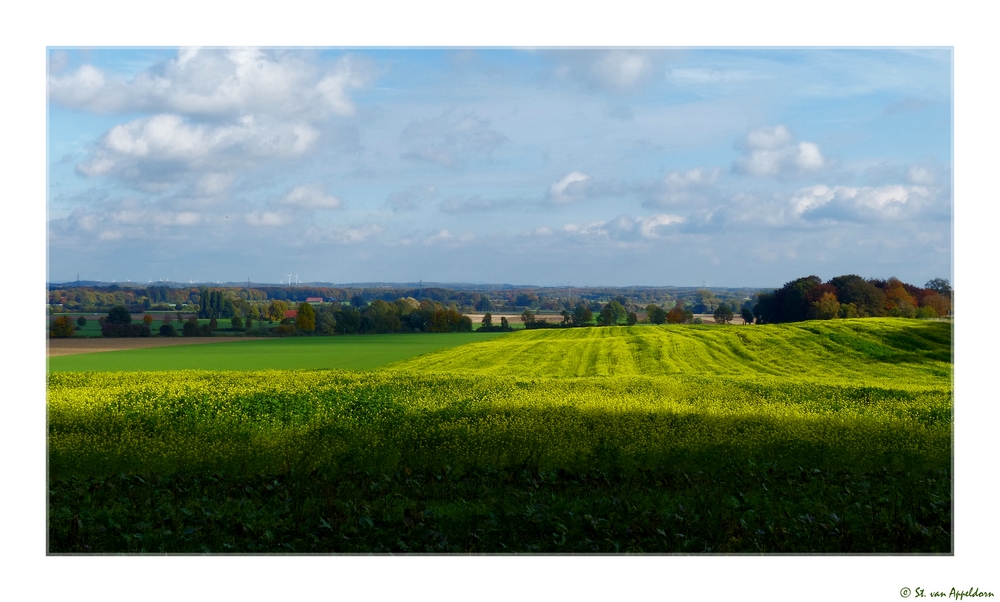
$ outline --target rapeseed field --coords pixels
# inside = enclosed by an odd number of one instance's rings
[[[219,525],[210,535],[151,527],[157,519],[135,508],[156,498],[159,485],[215,479],[220,508],[232,502],[233,491],[283,491],[312,536],[290,527],[286,538],[297,551],[637,551],[696,552],[825,551],[950,552],[950,480],[953,398],[950,323],[865,319],[764,326],[648,326],[521,331],[497,339],[454,347],[369,371],[299,370],[51,373],[47,376],[51,538],[56,551],[95,551],[91,541],[105,551],[201,551],[208,541],[216,551],[280,551],[281,529],[260,527],[273,538],[229,534]],[[88,539],[80,535],[81,482],[88,498],[116,479],[137,490],[132,503],[108,502],[118,510],[86,510],[91,521],[107,523]],[[589,506],[605,507],[608,499],[633,500],[603,517],[614,536],[604,541],[582,522],[578,532],[566,525]],[[697,506],[688,520],[701,524],[696,539],[639,525],[650,516],[686,516],[681,499]],[[525,507],[561,528],[563,539],[520,531],[505,542],[502,524],[516,525]],[[145,535],[114,544],[103,536],[131,519]],[[439,535],[413,536],[417,523]],[[799,522],[787,503],[807,508]],[[554,506],[571,514],[544,518]],[[394,494],[414,504],[382,500]],[[187,519],[174,508],[174,522]]]

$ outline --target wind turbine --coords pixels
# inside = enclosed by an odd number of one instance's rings
[[[299,277],[297,273],[295,275],[295,280],[297,286],[299,283]]]
[[[288,284],[290,287],[291,283],[291,278],[293,274],[289,273],[290,274],[287,274],[288,280]]]

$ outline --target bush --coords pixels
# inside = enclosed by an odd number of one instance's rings
[[[159,329],[159,335],[166,337],[174,337],[178,334],[175,328],[172,324],[163,324]]]
[[[80,315],[76,321],[78,327],[82,328],[86,325],[87,321],[85,317]]]
[[[243,325],[242,320],[238,316],[234,316],[231,320],[231,326],[233,330],[242,329]]]
[[[196,318],[189,318],[184,324],[182,328],[183,336],[188,337],[193,337],[198,336],[198,323]]]
[[[115,323],[107,320],[101,327],[102,332],[102,336],[110,338],[147,337],[151,336],[151,329],[147,325],[140,323],[136,324],[122,323]]]

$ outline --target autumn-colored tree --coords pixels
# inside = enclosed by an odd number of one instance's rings
[[[315,322],[316,314],[311,304],[302,301],[297,308],[297,315],[295,319],[296,325],[299,329],[305,332],[311,332],[315,330]]]
[[[669,324],[679,324],[686,321],[686,314],[680,301],[678,301],[674,308],[667,312],[666,321]]]
[[[840,305],[834,292],[824,292],[819,299],[811,304],[810,313],[810,319],[818,319],[823,320],[837,318],[840,314]],[[829,285],[820,285],[824,287]]]
[[[907,291],[905,286],[899,279],[892,277],[885,283],[884,290],[886,298],[886,303],[885,307],[889,314],[894,316],[909,317],[913,317],[917,306],[917,302]]]
[[[50,337],[57,338],[64,338],[73,337],[75,333],[75,330],[72,322],[68,316],[61,316],[52,321],[50,328]]]
[[[151,326],[153,319],[152,315],[148,314],[145,314],[142,319],[143,323],[147,326]]]
[[[920,301],[920,308],[929,308],[935,313],[937,317],[946,317],[951,310],[951,301],[948,297],[933,291],[931,291],[923,296]]]
[[[288,306],[283,300],[273,300],[269,305],[267,309],[267,316],[269,320],[275,321],[279,321],[283,319],[288,308]]]

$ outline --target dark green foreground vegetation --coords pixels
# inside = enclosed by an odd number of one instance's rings
[[[808,325],[735,328],[679,326],[517,332],[489,342],[443,350],[378,371],[302,371],[49,374],[50,552],[408,552],[951,553],[952,366],[950,324],[901,320],[847,320]]]
[[[628,473],[509,470],[485,470],[456,475],[445,471],[358,472],[331,478],[318,473],[261,476],[212,474],[143,475],[57,479],[50,484],[49,548],[52,552],[193,553],[768,553],[852,553],[951,552],[951,480],[947,470],[911,471],[887,469],[826,472],[822,470],[733,461],[702,470],[666,468]]]

